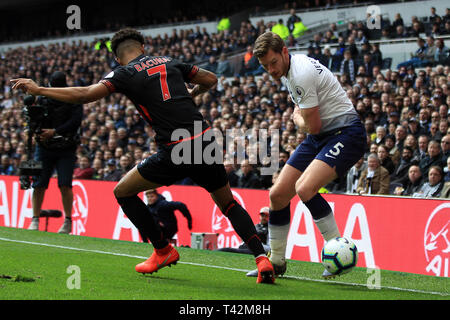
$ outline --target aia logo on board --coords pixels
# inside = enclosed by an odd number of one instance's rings
[[[217,248],[231,247],[232,248],[238,248],[241,243],[240,237],[236,233],[231,223],[227,217],[223,215],[220,209],[215,205],[213,210],[212,217],[212,232],[219,234],[217,242]],[[232,190],[232,193],[236,201],[245,209],[245,205],[243,200],[241,196],[236,192]]]
[[[83,235],[86,231],[86,227],[88,216],[88,207],[89,209],[88,195],[84,186],[80,181],[73,181],[72,187],[73,193],[72,223],[72,235]]]
[[[424,246],[425,256],[427,261],[426,272],[431,273],[437,276],[449,277],[450,244],[450,203],[444,203],[440,205],[433,211],[428,219],[425,230],[424,239]]]

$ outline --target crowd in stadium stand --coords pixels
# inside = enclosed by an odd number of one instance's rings
[[[198,0],[195,3],[169,0],[155,6],[153,2],[131,1],[125,8],[122,3],[109,2],[107,14],[99,14],[99,11],[103,11],[101,4],[86,0],[77,0],[77,5],[81,8],[82,18],[81,30],[69,30],[66,26],[66,10],[71,1],[48,0],[44,2],[24,6],[19,2],[9,4],[13,7],[0,11],[0,42],[29,41],[39,39],[72,36],[83,33],[89,33],[103,31],[118,30],[126,26],[139,27],[176,25],[184,23],[195,23],[211,21],[217,21],[222,17],[228,17],[243,11],[253,14],[265,13],[269,10],[277,12],[290,8],[301,9],[334,8],[341,5],[357,4],[365,1],[357,0],[294,0],[283,2],[268,0],[249,0],[245,1],[237,0],[220,1]],[[393,2],[395,0],[381,0],[380,3]],[[112,20],[110,12],[117,12]]]
[[[432,31],[422,48],[419,64],[411,62],[382,72],[383,55],[378,46],[369,42],[365,25],[357,22],[348,24],[346,32],[336,32],[334,23],[326,33],[316,35],[308,53],[334,71],[365,125],[367,132],[367,151],[363,158],[351,169],[345,179],[337,179],[325,187],[321,192],[341,192],[365,194],[391,194],[421,197],[449,197],[450,179],[450,106],[448,49],[436,37],[448,33],[449,9],[442,17],[432,17]],[[217,132],[232,129],[252,130],[253,135],[261,129],[280,130],[279,167],[283,166],[290,154],[305,138],[305,134],[297,131],[291,116],[294,106],[285,87],[278,81],[272,81],[252,55],[252,44],[258,35],[274,26],[274,22],[253,25],[247,21],[242,23],[240,31],[209,33],[199,28],[154,38],[146,37],[146,51],[152,55],[166,55],[192,64],[208,60],[205,68],[216,73],[219,79],[217,86],[194,100],[203,116]],[[10,91],[9,79],[19,77],[33,78],[38,84],[48,86],[48,76],[54,71],[62,70],[68,73],[68,85],[82,86],[96,83],[117,66],[112,54],[104,44],[97,49],[92,43],[79,42],[13,49],[5,53],[0,61],[0,128],[0,175],[18,175],[18,165],[26,156],[24,121],[22,115],[23,93]],[[73,178],[117,181],[138,162],[157,151],[153,130],[141,118],[130,101],[120,94],[113,94],[103,100],[83,105],[84,115],[81,128],[81,144],[77,150],[78,161]],[[271,176],[261,175],[261,160],[247,159],[237,163],[228,153],[225,165],[232,187],[269,189],[278,173]],[[225,55],[238,50],[246,49],[241,71],[235,74]],[[394,38],[400,24],[398,19],[388,28],[384,28],[383,35]],[[333,54],[327,45],[332,43],[340,44]],[[406,31],[405,37],[418,37],[413,31]],[[178,183],[187,184],[193,183],[187,179]]]

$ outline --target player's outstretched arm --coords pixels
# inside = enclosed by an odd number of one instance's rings
[[[106,86],[100,83],[84,87],[74,87],[54,88],[40,87],[31,79],[20,78],[9,80],[13,85],[12,89],[15,90],[21,89],[31,95],[40,95],[60,101],[76,104],[81,104],[95,101],[107,96],[110,93]]]
[[[191,83],[196,84],[194,88],[190,90],[189,91],[189,92],[193,98],[198,95],[203,93],[207,91],[214,86],[217,82],[217,76],[213,73],[207,70],[201,68],[200,67],[198,71],[195,75],[191,80]]]

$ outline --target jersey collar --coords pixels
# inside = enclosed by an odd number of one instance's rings
[[[286,74],[286,78],[287,77],[290,71],[291,63],[291,54],[289,54],[289,64],[288,69]]]
[[[291,54],[289,54],[289,64],[288,69],[285,76],[284,74],[282,77],[286,78],[287,80],[289,77],[290,70],[291,64]]]

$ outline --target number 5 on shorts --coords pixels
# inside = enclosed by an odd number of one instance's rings
[[[333,148],[328,151],[329,152],[325,154],[325,156],[330,158],[334,158],[334,159],[340,154],[341,150],[344,146],[341,142],[339,142],[335,144]]]

